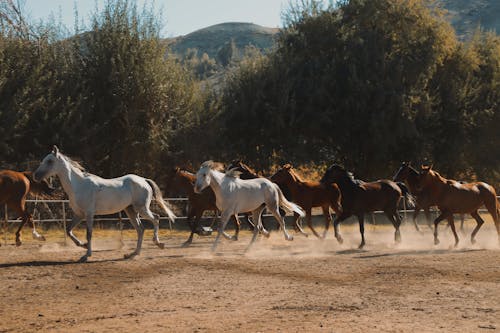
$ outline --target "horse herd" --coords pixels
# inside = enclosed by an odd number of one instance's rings
[[[423,166],[417,170],[404,161],[392,180],[385,179],[372,182],[365,182],[354,178],[352,174],[337,163],[328,168],[320,181],[303,181],[290,164],[285,165],[269,178],[261,177],[241,161],[233,161],[224,174],[222,164],[206,160],[195,174],[177,167],[171,176],[171,186],[184,190],[189,200],[188,219],[192,233],[182,246],[190,246],[194,234],[201,232],[200,220],[205,210],[220,212],[217,234],[211,250],[215,250],[222,236],[237,241],[240,228],[239,214],[244,214],[254,233],[247,249],[251,247],[259,233],[269,237],[269,232],[263,227],[261,215],[265,209],[274,216],[286,240],[294,240],[286,229],[284,216],[286,212],[295,214],[294,227],[297,232],[307,236],[299,221],[304,216],[314,236],[324,239],[332,221],[330,209],[336,214],[333,223],[335,237],[340,244],[343,240],[338,225],[350,216],[357,216],[361,237],[360,249],[365,246],[364,223],[364,214],[375,211],[383,211],[395,228],[394,241],[401,242],[400,226],[401,218],[398,212],[400,200],[404,197],[415,209],[413,220],[418,231],[416,217],[421,208],[425,211],[429,226],[431,226],[429,208],[436,205],[440,213],[434,221],[434,243],[439,244],[438,225],[442,220],[447,220],[455,238],[455,247],[459,241],[454,222],[454,214],[469,214],[478,222],[471,235],[471,242],[475,244],[475,236],[484,222],[477,210],[484,205],[492,217],[500,240],[500,205],[493,187],[483,182],[464,183],[444,178],[429,166]],[[25,208],[26,197],[29,192],[50,195],[53,190],[45,180],[51,176],[57,176],[69,199],[69,204],[73,211],[73,219],[65,230],[75,244],[86,249],[86,254],[78,261],[85,262],[92,254],[92,234],[94,215],[104,215],[125,211],[137,233],[137,244],[135,250],[124,257],[131,258],[141,253],[144,230],[140,217],[150,220],[154,227],[153,241],[160,248],[165,247],[158,238],[159,216],[149,209],[151,202],[154,198],[170,220],[174,221],[175,215],[163,200],[160,189],[154,181],[133,174],[111,179],[105,179],[87,172],[76,162],[62,154],[55,145],[35,171],[20,173],[8,170],[0,171],[0,203],[6,203],[22,217],[22,222],[16,233],[16,245],[21,245],[20,230],[26,222],[32,222],[34,238],[43,239],[35,230],[32,218]],[[325,228],[321,235],[312,227],[311,210],[315,207],[321,207],[325,220]],[[82,243],[71,231],[85,218],[88,242]],[[226,225],[231,219],[235,225],[235,233],[232,237],[225,232]]]

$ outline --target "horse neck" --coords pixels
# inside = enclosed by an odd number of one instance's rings
[[[358,186],[354,180],[350,177],[346,175],[344,175],[335,181],[342,191],[342,189],[347,190],[352,189]]]
[[[222,194],[222,186],[221,186],[224,175],[223,173],[216,170],[210,170],[209,172],[211,180],[210,181],[210,186],[214,192],[216,196],[216,197],[220,197]]]
[[[177,176],[180,181],[179,183],[183,188],[185,190],[189,193],[194,193],[193,183],[196,181],[196,176],[185,172],[180,171],[177,175]]]
[[[64,160],[61,164],[63,165],[62,169],[57,172],[57,176],[58,176],[62,186],[64,190],[68,196],[71,202],[73,201],[75,196],[75,189],[78,185],[83,180],[84,176],[82,172],[73,166],[68,162]]]
[[[289,189],[291,191],[295,193],[295,192],[299,191],[299,184],[301,184],[303,183],[301,179],[294,173],[291,171],[288,172],[288,177],[286,177],[285,184]]]
[[[417,188],[419,181],[419,174],[415,169],[411,168],[409,168],[408,176],[406,177],[406,181],[412,192]]]

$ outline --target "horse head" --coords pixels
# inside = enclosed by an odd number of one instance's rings
[[[296,177],[294,175],[293,170],[293,166],[288,163],[284,165],[269,178],[272,182],[279,184],[286,185],[294,181]]]
[[[345,178],[349,178],[350,176],[349,172],[346,170],[341,166],[337,164],[334,164],[328,168],[323,176],[320,181],[322,183],[329,184],[338,182],[339,179]]]
[[[200,168],[196,174],[196,179],[194,187],[194,192],[200,194],[206,187],[210,186],[211,178],[211,173],[216,167],[216,163],[211,160],[209,160],[201,164]]]
[[[54,144],[52,151],[47,155],[43,159],[41,163],[38,167],[33,174],[33,178],[37,183],[53,175],[58,173],[60,170],[61,164],[63,161],[63,155],[59,151],[58,147]]]
[[[432,165],[428,166],[429,165],[422,165],[419,174],[417,189],[418,190],[420,191],[427,187],[432,186],[433,182],[436,177],[436,172],[432,170]]]
[[[402,162],[400,167],[394,176],[393,179],[394,182],[404,182],[408,177],[409,173],[411,169],[411,162]]]

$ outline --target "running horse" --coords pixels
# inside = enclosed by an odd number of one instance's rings
[[[151,212],[150,205],[153,198],[167,215],[170,220],[174,221],[175,215],[167,206],[162,197],[160,189],[153,180],[131,174],[111,179],[105,179],[87,172],[79,164],[63,154],[54,146],[51,152],[45,156],[40,165],[34,173],[34,179],[38,181],[54,175],[58,177],[64,190],[69,198],[69,204],[74,213],[72,221],[67,227],[66,232],[76,245],[87,249],[86,254],[80,258],[79,262],[86,262],[92,254],[92,236],[94,215],[104,215],[113,214],[124,210],[138,234],[136,250],[124,257],[131,258],[140,254],[144,232],[140,216],[152,221],[154,228],[153,242],[160,248],[164,248],[164,244],[160,243],[158,235],[159,225],[159,215]],[[72,232],[82,219],[86,219],[87,235],[87,244],[82,243]]]
[[[21,231],[24,225],[28,222],[31,224],[33,238],[42,241],[46,239],[36,231],[35,225],[31,214],[26,211],[26,200],[29,193],[45,196],[50,196],[54,190],[46,181],[37,182],[33,180],[33,173],[28,171],[23,172],[19,172],[11,170],[0,170],[0,204],[6,204],[8,208],[14,210],[22,220],[20,225],[16,233],[16,246],[22,245],[21,235]]]
[[[408,187],[415,199],[415,205],[413,215],[413,222],[415,227],[417,231],[420,231],[417,221],[417,217],[420,211],[423,210],[425,215],[428,226],[432,229],[432,224],[430,212],[430,207],[437,205],[432,199],[431,195],[418,191],[419,177],[420,179],[419,172],[411,166],[411,162],[403,162],[393,178],[393,181],[398,182],[404,182]],[[461,230],[464,231],[464,216],[465,215],[461,214]]]
[[[326,184],[336,183],[340,189],[342,196],[342,213],[334,219],[334,228],[335,236],[339,243],[344,242],[339,231],[339,223],[353,215],[357,216],[361,235],[361,241],[359,248],[363,248],[365,244],[364,229],[364,214],[378,210],[382,210],[386,215],[393,225],[395,229],[395,241],[399,243],[401,239],[400,231],[401,217],[396,209],[403,194],[409,202],[412,203],[412,197],[407,191],[403,191],[398,184],[390,180],[385,179],[372,182],[365,182],[354,178],[352,174],[339,165],[335,164],[327,169],[320,182]]]
[[[500,244],[500,205],[497,199],[495,189],[490,185],[484,182],[462,183],[444,178],[430,166],[422,166],[418,186],[418,190],[426,195],[430,196],[440,210],[440,214],[434,221],[434,243],[439,245],[438,232],[438,225],[440,221],[447,219],[449,223],[455,239],[455,247],[460,242],[455,228],[453,214],[469,214],[476,220],[477,224],[471,235],[471,243],[474,244],[476,234],[484,223],[478,212],[479,208],[484,205],[492,217],[495,224]]]
[[[205,189],[199,194],[194,192],[194,186],[196,179],[196,175],[186,170],[176,167],[173,172],[172,179],[172,187],[180,190],[186,194],[188,198],[189,204],[187,215],[187,219],[191,229],[191,233],[188,239],[181,246],[186,247],[192,244],[193,237],[195,233],[199,233],[200,229],[200,221],[205,210],[213,211],[217,216],[218,209],[216,205],[216,199],[213,190],[209,187]],[[231,218],[235,225],[235,236],[229,236],[224,232],[224,237],[233,240],[237,240],[240,229],[240,221],[234,215]]]
[[[319,238],[325,238],[331,222],[330,206],[338,216],[342,213],[341,198],[341,193],[339,188],[336,183],[327,184],[311,181],[303,181],[290,164],[285,164],[269,179],[276,183],[281,187],[286,186],[290,191],[292,200],[305,210],[306,215],[306,219],[309,227],[315,236]],[[321,207],[325,218],[325,228],[322,236],[319,235],[313,227],[312,222],[311,211],[313,207]],[[294,213],[295,221],[295,225],[299,226],[298,221],[300,218],[299,214]]]
[[[212,161],[206,161],[200,167],[196,175],[196,180],[194,189],[196,193],[201,193],[203,189],[210,186],[215,193],[217,205],[221,211],[221,217],[218,226],[218,232],[211,251],[215,251],[221,236],[231,216],[236,215],[242,212],[252,212],[255,227],[253,231],[253,236],[247,250],[254,243],[259,232],[267,236],[269,234],[262,225],[261,214],[266,207],[279,222],[284,234],[286,240],[293,240],[293,237],[286,231],[284,218],[278,213],[280,207],[290,212],[296,212],[303,217],[304,213],[300,207],[285,198],[278,185],[265,178],[259,178],[244,180],[239,178],[239,172],[233,169],[226,172],[225,174],[221,172],[219,166]]]

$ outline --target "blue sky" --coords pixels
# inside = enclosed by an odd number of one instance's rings
[[[164,28],[164,35],[168,37],[186,34],[201,28],[224,22],[249,22],[269,27],[279,27],[281,23],[281,11],[288,6],[289,0],[154,0],[155,8],[163,8]],[[101,7],[105,0],[25,0],[25,7],[31,18],[37,21],[40,19],[47,20],[52,12],[57,17],[61,16],[63,22],[72,32],[74,25],[74,7],[77,6],[80,18],[87,19],[94,10],[96,5]],[[137,3],[141,6],[146,0],[138,0]]]

